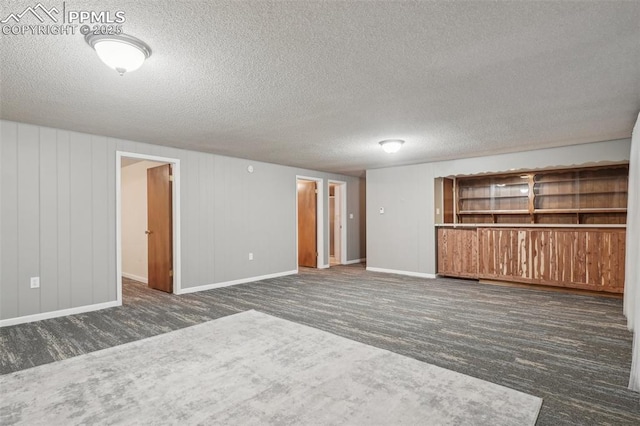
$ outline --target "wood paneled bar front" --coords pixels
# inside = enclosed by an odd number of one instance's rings
[[[444,276],[484,279],[528,283],[614,293],[622,293],[624,289],[625,225],[544,225],[532,224],[518,227],[495,224],[437,224],[437,273]]]

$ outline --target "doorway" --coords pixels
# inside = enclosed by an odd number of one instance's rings
[[[346,182],[330,180],[329,185],[329,260],[330,266],[346,264]]]
[[[144,287],[168,293],[179,293],[180,289],[179,219],[180,215],[179,178],[179,160],[133,153],[116,152],[116,222],[117,295],[118,303],[122,303],[124,280],[128,286],[136,284],[140,289]]]
[[[323,212],[322,194],[323,180],[309,177],[297,176],[296,183],[296,205],[297,263],[298,267],[325,268],[329,267],[324,263],[323,242]]]

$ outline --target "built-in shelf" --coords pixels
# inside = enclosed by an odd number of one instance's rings
[[[612,191],[587,191],[581,192],[575,191],[571,192],[553,193],[542,193],[534,191],[536,196],[541,197],[559,196],[582,195],[610,195]],[[626,191],[619,191],[618,194],[626,194]]]
[[[465,211],[460,211],[459,214],[529,214],[529,210],[467,210]]]
[[[547,214],[570,213],[626,213],[628,209],[624,208],[580,208],[572,209],[534,209],[534,214]]]
[[[626,224],[626,210],[628,195],[628,164],[611,166],[541,171],[522,173],[458,177],[455,181],[455,201],[458,223],[508,223],[512,221],[516,223],[572,224]]]
[[[521,194],[517,195],[502,195],[492,196],[491,198],[495,199],[512,198],[527,198],[529,197],[525,194]],[[483,200],[488,198],[485,196],[479,196],[477,197],[461,197],[458,199],[463,200]]]

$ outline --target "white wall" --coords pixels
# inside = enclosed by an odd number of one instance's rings
[[[297,267],[296,238],[296,174],[324,179],[324,229],[328,229],[328,178],[348,182],[347,211],[355,216],[348,220],[347,260],[364,259],[364,181],[358,178],[222,156],[0,120],[0,320],[8,320],[70,309],[112,305],[116,302],[115,189],[116,150],[179,159],[181,167],[181,286],[183,290],[207,285],[295,271]],[[41,288],[30,289],[29,277],[41,276]],[[328,260],[328,241],[324,241],[324,256]],[[247,165],[253,165],[255,173],[247,173]],[[248,261],[248,252],[254,252],[254,261]]]
[[[121,175],[122,219],[121,225],[122,233],[122,268],[123,276],[146,283],[148,282],[148,251],[147,246],[148,238],[145,232],[147,228],[147,169],[164,164],[150,161],[141,161],[122,167]]]
[[[366,203],[367,267],[405,272],[430,276],[436,273],[436,249],[434,206],[434,178],[446,176],[487,172],[505,172],[511,169],[532,169],[556,166],[574,166],[603,161],[629,161],[630,139],[619,140],[506,154],[371,170],[367,171],[366,187],[367,195]],[[385,214],[379,214],[379,207],[385,207]]]

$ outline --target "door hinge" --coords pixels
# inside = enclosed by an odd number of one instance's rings
[[[172,277],[174,276],[174,274],[173,270],[170,270],[169,272],[169,276]]]
[[[169,181],[172,182],[174,181],[174,177],[173,175],[169,175]]]
[[[315,256],[318,257],[318,253],[316,251]]]
[[[318,194],[318,189],[316,189],[314,190],[315,194]]]

